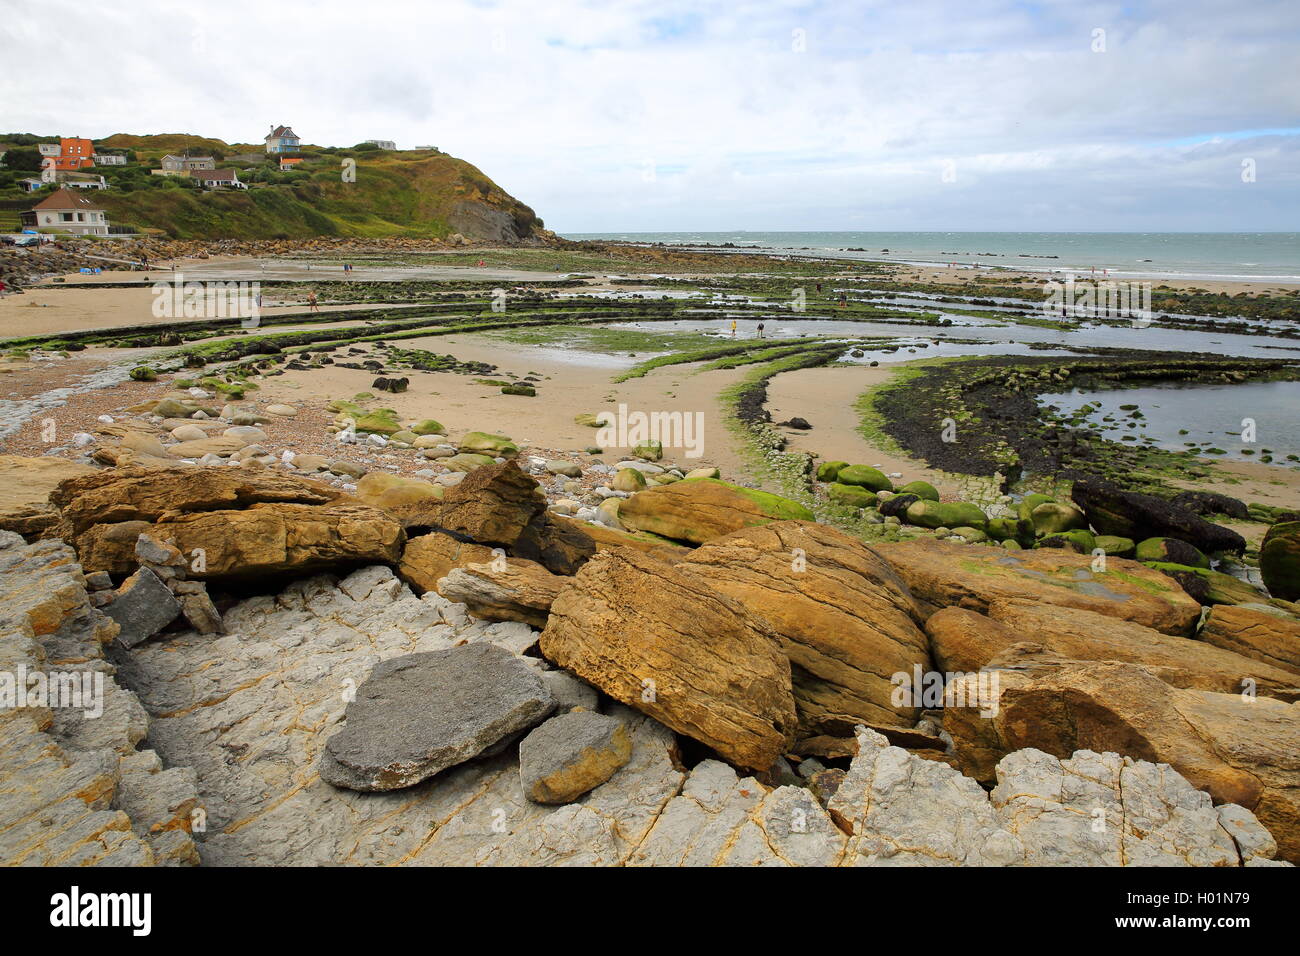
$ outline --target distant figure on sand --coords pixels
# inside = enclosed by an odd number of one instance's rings
[[[317,294],[313,291],[308,294],[308,302],[311,312],[319,312]]]
[[[735,337],[737,329],[737,323],[735,319],[731,319],[730,333],[733,338]]]
[[[764,338],[764,333],[765,325],[762,321],[757,324],[757,337],[760,339]]]

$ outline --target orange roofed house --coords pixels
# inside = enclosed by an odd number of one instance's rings
[[[81,191],[61,188],[29,210],[20,214],[22,226],[28,229],[53,230],[79,235],[109,235],[109,225],[104,210]]]
[[[55,169],[62,171],[72,171],[94,165],[94,148],[91,140],[82,138],[60,138],[60,153],[54,160]]]

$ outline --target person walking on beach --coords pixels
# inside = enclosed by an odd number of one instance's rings
[[[319,312],[317,296],[315,292],[311,291],[308,295],[307,299],[311,312]]]
[[[764,338],[764,334],[765,324],[760,321],[757,325],[757,336],[760,340]]]
[[[737,323],[735,319],[731,319],[730,331],[731,337],[735,337],[737,329]]]

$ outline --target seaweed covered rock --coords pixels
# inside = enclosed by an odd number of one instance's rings
[[[839,470],[836,477],[836,481],[842,484],[855,485],[874,492],[893,490],[893,483],[884,473],[873,467],[862,465],[850,465]]]
[[[987,516],[978,506],[968,502],[939,502],[927,499],[920,498],[905,509],[907,523],[930,529],[943,527],[950,528],[962,526],[983,530],[987,524]]]
[[[1259,564],[1264,583],[1273,597],[1288,601],[1300,601],[1300,521],[1278,522],[1270,527],[1261,544]]]
[[[1136,560],[1144,562],[1160,562],[1177,564],[1191,567],[1208,569],[1210,565],[1208,558],[1193,546],[1176,538],[1162,537],[1154,537],[1138,542],[1135,547],[1134,555]]]
[[[1244,551],[1246,543],[1243,537],[1230,529],[1209,522],[1187,509],[1155,496],[1123,490],[1113,483],[1095,479],[1075,481],[1072,491],[1072,498],[1098,533],[1128,537],[1136,541],[1154,537],[1172,537],[1189,543],[1204,553]]]

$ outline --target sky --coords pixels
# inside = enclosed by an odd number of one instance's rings
[[[1155,0],[1143,2],[857,0],[853,2],[622,0],[524,2],[473,0],[230,0],[200,4],[158,0],[43,0],[7,6],[0,24],[0,46],[11,66],[0,73],[0,131],[101,137],[116,133],[188,132],[235,142],[260,142],[272,124],[288,124],[309,144],[345,146],[373,138],[437,147],[476,165],[560,232],[851,230],[1058,231],[1300,231],[1300,3],[1295,0]]]

